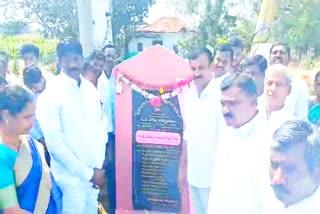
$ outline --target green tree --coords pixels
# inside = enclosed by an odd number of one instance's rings
[[[0,0],[3,1],[2,6],[7,8],[7,14],[8,18],[12,18],[16,19],[16,14],[22,14],[23,20],[32,23],[36,23],[40,25],[42,33],[47,37],[53,38],[54,37],[76,36],[78,35],[77,14],[77,9],[76,0],[13,0]]]
[[[187,53],[190,48],[195,47],[204,47],[208,45],[213,47],[217,44],[219,39],[228,37],[235,34],[235,30],[237,18],[229,13],[230,3],[225,0],[218,0],[214,1],[210,0],[199,0],[201,1],[191,0],[182,1],[180,0],[174,0],[177,2],[175,4],[178,12],[181,11],[186,14],[190,17],[197,17],[199,21],[195,25],[195,33],[191,37],[184,41],[179,41],[179,47],[183,53]]]
[[[21,21],[11,21],[1,24],[0,25],[0,35],[7,36],[15,35],[20,34],[22,34],[27,26],[27,24]]]
[[[320,0],[284,0],[281,5],[280,12],[277,20],[274,25],[273,32],[273,39],[285,42],[289,44],[291,48],[297,51],[297,56],[298,54],[300,60],[303,55],[308,54],[309,50],[313,49],[317,50],[319,55],[320,49],[320,12]]]
[[[112,0],[112,12],[111,16],[112,24],[113,39],[116,46],[121,52],[122,58],[126,53],[125,47],[127,46],[132,34],[136,29],[137,24],[140,20],[148,15],[149,8],[155,3],[155,0]]]

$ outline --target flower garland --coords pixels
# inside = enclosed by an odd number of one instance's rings
[[[131,89],[137,92],[146,98],[149,99],[150,103],[154,108],[158,108],[162,105],[163,101],[174,97],[178,95],[182,90],[186,86],[190,87],[190,85],[193,79],[190,77],[186,79],[177,82],[173,84],[169,84],[164,86],[159,89],[159,95],[155,95],[146,91],[138,86],[138,85],[142,85],[147,88],[157,88],[159,87],[155,85],[145,84],[141,82],[139,84],[137,81],[129,80],[131,79],[127,76],[123,74],[118,71],[117,73],[116,71],[116,93],[120,94],[122,91],[122,86],[121,84],[122,82],[131,87]],[[165,92],[165,90],[173,90],[169,92]]]

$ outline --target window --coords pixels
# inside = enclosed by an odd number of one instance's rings
[[[153,40],[152,44],[154,45],[159,44],[159,45],[163,45],[163,41],[161,40]]]
[[[143,50],[143,43],[138,43],[137,46],[137,50],[138,52],[142,52]]]

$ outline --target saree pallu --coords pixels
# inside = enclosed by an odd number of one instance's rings
[[[60,214],[62,211],[62,194],[60,190],[56,184],[50,172],[48,167],[45,163],[44,150],[41,144],[36,142],[31,138],[23,138],[20,147],[19,153],[15,163],[14,169],[16,182],[16,187],[17,195],[20,207],[32,213],[37,214]]]

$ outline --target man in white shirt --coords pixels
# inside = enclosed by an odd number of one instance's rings
[[[81,44],[77,41],[70,39],[63,39],[57,46],[57,53],[62,72],[54,81],[38,98],[38,104],[37,117],[44,134],[46,142],[51,158],[51,170],[63,194],[63,214],[72,214],[77,213],[82,214],[97,213],[98,205],[98,199],[99,188],[105,183],[105,171],[101,169],[105,156],[105,148],[107,140],[107,129],[99,95],[94,86],[88,81],[81,77],[80,73],[83,65],[82,48]]]
[[[108,195],[110,203],[110,212],[113,212],[116,208],[116,192],[115,161],[116,158],[115,145],[116,138],[115,133],[115,81],[113,73],[113,70],[117,62],[117,54],[116,50],[114,46],[108,43],[102,50],[105,56],[105,62],[104,71],[100,78],[105,84],[104,85],[108,85],[108,97],[110,100],[109,104],[108,117],[110,122],[111,120],[111,125],[109,129],[108,142],[107,148],[108,166],[107,170],[108,178]]]
[[[222,45],[218,45],[215,50],[213,62],[211,66],[213,73],[215,79],[221,79],[220,82],[221,83],[224,77],[229,73],[231,69],[231,65],[233,62],[233,57],[234,53],[231,45],[229,44],[224,44]]]
[[[279,64],[274,64],[269,67],[266,72],[264,91],[265,91],[264,95],[266,98],[266,105],[264,109],[266,113],[267,119],[269,122],[269,128],[273,130],[272,135],[274,130],[275,130],[287,121],[295,118],[293,114],[288,111],[285,105],[286,100],[289,95],[291,91],[291,86],[292,80],[290,75],[287,70],[288,69],[286,66]]]
[[[268,64],[267,60],[261,55],[255,55],[251,57],[247,57],[244,63],[245,73],[246,73],[251,76],[255,83],[257,88],[257,94],[258,98],[257,99],[258,109],[265,109],[266,102],[265,97],[263,94],[264,90],[265,74]]]
[[[320,205],[319,201],[320,197],[319,181],[320,159],[320,139],[319,132],[311,127],[311,125],[306,122],[297,120],[293,120],[287,122],[277,129],[272,138],[271,150],[270,156],[269,169],[271,184],[274,194],[281,204],[277,204],[274,196],[269,198],[265,206],[265,213],[280,214],[300,214],[304,213],[313,214],[318,214],[320,210]]]
[[[244,46],[243,42],[240,38],[234,37],[233,37],[229,39],[229,42],[232,47],[233,51],[233,60],[230,69],[230,73],[234,73],[239,72],[240,66],[240,65],[242,61],[245,57],[244,53]]]
[[[308,112],[309,92],[307,84],[302,80],[298,78],[293,78],[292,81],[292,89],[290,94],[287,99],[286,104],[288,111],[289,111],[296,117],[302,119],[306,119],[307,117]],[[270,64],[284,64],[282,65],[288,66],[291,58],[290,57],[290,49],[286,44],[277,42],[273,44],[270,50]]]
[[[261,192],[260,178],[261,176],[260,169],[262,160],[260,159],[264,146],[260,143],[261,134],[264,128],[264,117],[258,112],[257,105],[257,90],[254,82],[247,74],[241,73],[236,73],[230,75],[224,79],[221,85],[222,96],[221,94],[222,113],[229,129],[225,130],[220,141],[217,155],[215,171],[212,180],[208,209],[208,214],[232,214],[236,213],[257,214],[261,211],[263,199]]]
[[[40,67],[41,66],[39,62],[40,52],[39,48],[35,45],[30,43],[25,43],[27,44],[23,44],[20,48],[20,55],[22,58],[26,67],[33,65]],[[42,70],[42,74],[46,80],[50,80],[54,79],[55,75],[50,72]]]
[[[182,154],[187,154],[187,158],[182,155],[181,159],[182,165],[187,165],[187,180],[189,184],[190,196],[192,206],[197,214],[205,214],[207,211],[207,207],[211,181],[214,168],[215,153],[217,149],[218,137],[220,133],[217,124],[219,112],[218,111],[218,101],[213,91],[215,86],[210,65],[213,59],[212,54],[208,49],[195,49],[189,56],[189,61],[191,69],[193,72],[194,85],[184,94],[184,105],[183,109],[184,113],[184,140],[182,148],[183,150]],[[180,188],[182,188],[186,182],[183,177],[182,168],[180,168],[179,179]]]

